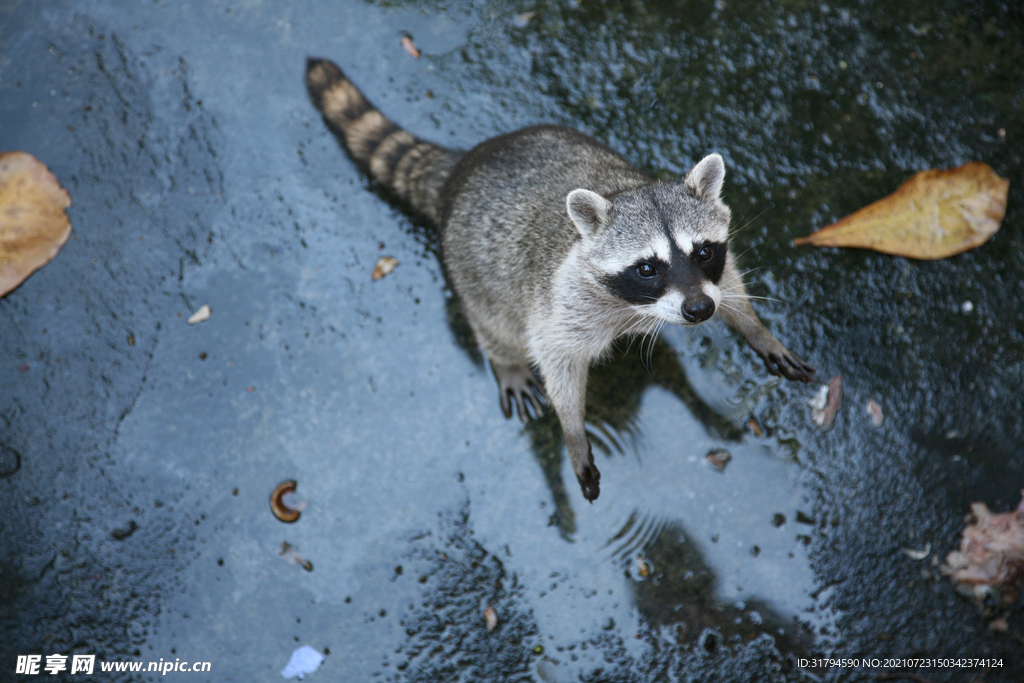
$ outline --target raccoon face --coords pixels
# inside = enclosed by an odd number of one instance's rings
[[[674,323],[694,325],[706,321],[714,314],[720,294],[718,286],[726,263],[727,245],[722,242],[703,242],[693,245],[691,254],[685,252],[673,241],[668,260],[660,255],[642,256],[633,263],[617,272],[604,274],[598,278],[608,291],[640,312]]]
[[[711,155],[698,164],[681,183],[657,183],[621,193],[610,200],[585,190],[575,190],[567,199],[569,214],[583,236],[583,246],[598,282],[611,294],[628,305],[638,314],[682,325],[696,325],[711,318],[720,303],[721,294],[719,286],[728,256],[729,209],[718,199],[725,170],[720,156]]]

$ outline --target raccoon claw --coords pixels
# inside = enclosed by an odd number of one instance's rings
[[[591,503],[598,498],[600,491],[600,487],[599,483],[600,477],[600,473],[596,466],[591,463],[583,468],[582,474],[578,473],[577,476],[584,498]]]
[[[811,381],[812,375],[816,372],[815,368],[787,351],[783,354],[769,353],[763,357],[768,372],[773,375],[782,376],[789,380],[805,382]]]
[[[491,367],[499,386],[501,410],[507,419],[512,417],[512,403],[514,399],[517,415],[524,424],[532,417],[539,417],[543,415],[543,402],[544,396],[543,389],[529,368],[499,365],[492,362]]]
[[[588,441],[576,445],[579,450],[573,449],[573,444],[570,440],[570,455],[574,469],[584,497],[590,503],[597,499],[600,493],[600,487],[599,483],[601,475],[593,460],[592,450]],[[587,456],[581,458],[581,453],[584,449]]]

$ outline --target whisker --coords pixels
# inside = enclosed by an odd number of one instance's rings
[[[734,294],[728,291],[721,293],[722,299],[738,300],[749,299],[784,304],[789,302],[773,297]]]
[[[660,332],[666,323],[664,320],[658,320],[652,332],[648,335],[649,339],[647,359],[647,366],[650,372],[653,362],[653,352]]]
[[[752,322],[757,322],[754,318],[742,310],[723,301],[722,306],[730,311],[743,317]]]
[[[649,355],[645,350],[645,345],[650,341],[650,335],[651,329],[650,327],[642,334],[639,352],[641,362],[647,371],[651,374],[652,368],[649,359]]]
[[[755,221],[765,214],[770,207],[767,207],[754,217],[748,221],[737,227],[729,231],[729,235],[737,234],[748,227]]]
[[[753,268],[746,271],[739,273],[725,282],[718,284],[720,288],[724,287],[734,282],[738,281],[742,281],[745,276],[762,268]]]
[[[625,351],[628,353],[632,347],[633,341],[637,335],[634,331],[645,324],[645,317],[636,313],[635,318],[630,325],[630,326],[623,331],[619,336],[628,336],[629,340]]]
[[[628,337],[628,342],[625,351],[628,353],[632,345],[634,335],[632,333],[633,329],[642,321],[643,317],[641,314],[634,312],[626,321],[622,330],[616,334],[616,338],[623,337]]]

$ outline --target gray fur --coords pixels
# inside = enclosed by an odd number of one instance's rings
[[[588,500],[598,497],[600,473],[594,465],[584,425],[586,383],[590,364],[605,354],[619,335],[654,333],[663,323],[698,324],[717,311],[763,357],[770,373],[808,382],[814,370],[787,351],[762,325],[750,305],[733,258],[726,250],[731,213],[720,197],[726,170],[720,155],[705,156],[680,182],[655,182],[631,166],[624,158],[588,136],[557,126],[536,126],[487,140],[464,154],[421,142],[379,114],[332,63],[309,59],[306,80],[313,100],[354,157],[372,176],[440,228],[444,267],[500,385],[502,409],[509,418],[513,398],[521,419],[540,411],[540,390],[532,371],[539,371],[548,400],[559,416],[575,473]],[[645,294],[651,285],[636,264],[649,262],[659,265],[657,296]],[[722,245],[720,253],[700,245]]]
[[[421,140],[400,128],[381,114],[345,76],[338,66],[329,61],[310,58],[307,62],[306,85],[313,103],[322,114],[327,125],[339,138],[359,165],[417,213],[436,223],[440,222],[441,188],[462,153]]]

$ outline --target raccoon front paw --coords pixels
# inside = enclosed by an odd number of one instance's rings
[[[591,445],[584,435],[582,441],[576,441],[572,439],[567,439],[573,468],[581,488],[584,498],[591,503],[598,498],[600,491],[599,483],[601,475],[594,462]]]
[[[816,371],[814,367],[800,359],[783,347],[781,352],[770,352],[762,355],[767,371],[771,374],[795,381],[809,382]]]
[[[529,367],[504,365],[491,362],[492,370],[499,385],[501,409],[506,419],[512,417],[512,402],[514,401],[519,419],[525,424],[532,416],[536,418],[542,416],[545,399],[543,388]]]
[[[597,499],[600,493],[600,472],[594,464],[590,463],[583,468],[581,473],[577,473],[577,477],[580,484],[583,495],[586,500],[592,503]]]

